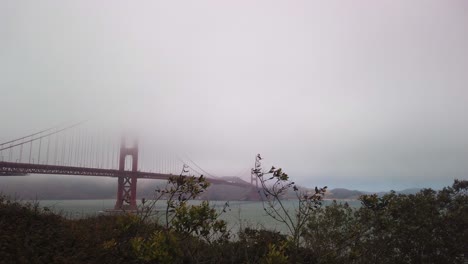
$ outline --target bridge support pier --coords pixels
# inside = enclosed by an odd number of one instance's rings
[[[119,170],[121,173],[118,178],[117,199],[114,209],[116,210],[133,211],[137,211],[136,196],[137,176],[136,172],[138,171],[138,144],[136,140],[133,146],[127,147],[125,138],[122,138],[120,150],[119,165]],[[132,166],[131,171],[126,171],[125,164],[125,160],[127,156],[132,156]]]
[[[261,198],[262,193],[261,195],[260,189],[254,186],[251,186],[246,196],[246,200],[249,201],[259,201],[263,200]]]

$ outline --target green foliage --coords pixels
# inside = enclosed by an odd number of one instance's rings
[[[197,237],[202,238],[207,242],[211,242],[213,237],[216,237],[221,240],[229,238],[229,234],[227,231],[227,225],[225,221],[218,219],[219,213],[214,209],[210,207],[208,201],[204,201],[199,205],[189,205],[185,202],[180,203],[175,209],[174,218],[172,222],[172,226],[178,233],[197,236]]]
[[[203,201],[199,204],[190,204],[189,201],[196,198],[210,186],[209,182],[204,177],[184,176],[183,173],[178,176],[170,177],[165,188],[156,190],[156,196],[152,203],[145,208],[140,222],[144,223],[151,214],[156,202],[164,198],[166,205],[164,217],[165,222],[163,231],[147,236],[137,238],[132,241],[133,249],[141,260],[156,260],[160,262],[178,262],[170,258],[174,252],[171,253],[169,249],[176,250],[183,260],[193,262],[197,262],[207,258],[202,253],[207,244],[218,244],[227,242],[230,234],[227,229],[226,221],[218,219],[221,214],[214,209],[210,207],[209,202]],[[171,244],[171,248],[161,247],[155,252],[155,248],[159,243],[163,234],[171,239],[165,242]]]
[[[177,256],[181,256],[180,246],[174,233],[170,232],[158,231],[154,231],[150,236],[146,237],[136,237],[132,238],[130,242],[132,247],[133,251],[139,260],[146,262],[154,261],[158,263],[175,263]]]
[[[262,258],[261,263],[266,264],[284,264],[289,263],[288,258],[286,254],[286,244],[279,244],[277,247],[277,244],[268,244],[268,251],[266,255]]]
[[[467,208],[468,200],[466,194],[460,195],[466,191],[466,186],[460,189],[460,182],[456,181],[452,187],[446,188],[439,192],[429,189],[425,189],[414,195],[398,195],[393,192],[378,199],[370,198],[364,195],[361,199],[364,205],[358,212],[360,224],[366,227],[372,235],[362,239],[359,254],[366,259],[382,259],[382,256],[386,256],[385,263],[389,263],[400,260],[404,260],[409,263],[444,263],[457,263],[457,259],[466,249],[468,239],[466,229],[461,227],[468,225]],[[366,249],[375,248],[371,251]]]
[[[296,263],[296,258],[301,245],[302,234],[305,226],[309,218],[322,204],[323,197],[326,191],[327,187],[319,188],[315,187],[315,192],[301,192],[294,182],[289,181],[288,175],[279,168],[272,167],[269,171],[264,172],[261,165],[261,157],[259,153],[256,158],[255,167],[251,171],[260,181],[261,185],[260,196],[262,199],[264,210],[267,214],[275,220],[285,225],[288,229],[291,236],[291,241],[290,246],[293,252],[291,261]],[[288,191],[292,191],[296,194],[297,202],[297,206],[293,211],[285,206],[282,200]]]
[[[464,263],[463,255],[468,247],[468,181],[455,181],[453,185],[440,191],[425,189],[414,195],[405,195],[392,192],[384,196],[366,195],[361,197],[362,207],[356,208],[335,202],[328,206],[316,208],[309,214],[305,225],[300,234],[302,243],[297,247],[293,236],[261,229],[241,229],[236,239],[228,239],[225,223],[218,220],[219,214],[205,202],[192,206],[186,201],[177,202],[169,228],[147,220],[143,221],[141,215],[106,215],[77,220],[68,220],[35,203],[18,202],[0,195],[0,263],[11,263],[364,263]]]
[[[165,221],[165,225],[167,229],[171,228],[172,222],[176,216],[177,208],[183,207],[187,207],[187,201],[195,199],[199,195],[207,189],[210,185],[208,181],[201,175],[200,177],[190,176],[185,176],[181,174],[180,176],[174,176],[169,178],[166,187],[162,189],[158,189],[155,191],[156,195],[152,203],[146,211],[150,213],[156,202],[164,198],[166,199]]]
[[[0,261],[8,263],[27,263],[31,260],[44,263],[49,262],[56,262],[67,259],[73,260],[75,257],[69,257],[70,249],[66,248],[72,245],[71,241],[72,237],[68,234],[66,227],[62,223],[61,218],[39,207],[37,203],[22,203],[18,201],[13,201],[6,197],[0,195]],[[57,252],[61,252],[58,254],[51,254],[48,252]],[[48,241],[56,241],[59,243],[48,243]]]
[[[335,203],[319,211],[311,217],[304,238],[306,242],[306,247],[312,252],[310,258],[319,263],[463,263],[462,255],[466,252],[468,237],[466,226],[468,226],[468,212],[467,181],[455,181],[454,185],[437,192],[430,189],[425,189],[414,195],[405,195],[392,192],[381,197],[374,195],[365,195],[360,198],[363,206],[353,211],[349,206]]]
[[[210,185],[208,181],[202,175],[199,177],[181,175],[176,177],[170,177],[167,185],[165,189],[156,190],[156,193],[162,195],[155,199],[155,203],[162,196],[166,197],[166,212],[165,216],[166,222],[166,229],[170,230],[174,230],[180,234],[188,236],[195,236],[204,238],[206,242],[210,242],[213,236],[218,235],[227,239],[229,235],[226,228],[226,222],[222,220],[217,220],[220,214],[214,209],[210,207],[208,201],[202,201],[199,205],[187,203],[191,200],[195,198],[207,189]]]
[[[352,243],[361,236],[363,230],[354,217],[355,212],[347,203],[339,204],[335,201],[331,205],[318,209],[315,214],[310,215],[309,220],[303,234],[303,236],[307,250],[307,257],[314,262],[323,263],[350,263],[354,258],[353,253],[349,250]]]
[[[251,261],[251,263],[258,263],[267,255],[270,250],[270,245],[277,244],[285,245],[287,241],[287,237],[277,232],[265,230],[259,230],[248,228],[246,228],[239,233],[239,242],[241,254],[246,259]]]

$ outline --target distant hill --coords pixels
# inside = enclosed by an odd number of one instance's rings
[[[351,190],[344,188],[335,188],[333,189],[329,189],[326,193],[324,198],[326,199],[347,200],[357,200],[361,195],[372,194],[377,194],[378,196],[382,196],[390,192],[370,192],[355,190]],[[405,189],[400,191],[396,191],[397,194],[414,194],[420,191],[422,189],[420,188],[408,188],[410,189]],[[301,190],[306,191],[313,191],[313,189],[303,188],[305,187],[300,187]]]
[[[405,189],[401,191],[397,191],[396,193],[403,194],[415,194],[421,190],[421,188],[411,188],[409,189]]]
[[[358,199],[361,195],[365,194],[364,192],[355,190],[350,190],[343,188],[335,188],[335,189],[328,190],[325,196],[326,199]]]
[[[0,177],[0,193],[26,200],[56,200],[79,199],[115,199],[117,187],[117,180],[110,178],[97,178],[91,179],[87,177],[66,177],[54,176],[50,177],[40,176],[22,176],[20,177],[12,176],[10,177]],[[200,196],[200,199],[215,200],[245,200],[250,190],[240,187],[229,185],[216,185],[212,184],[209,189]],[[144,198],[151,199],[154,195],[154,191],[158,188],[164,188],[167,182],[160,180],[139,179],[138,181],[137,190],[138,199]],[[231,182],[246,183],[239,178],[233,177],[224,179]]]
[[[102,178],[92,179],[85,177],[66,177],[54,176],[50,177],[38,176],[19,176],[15,177],[0,177],[0,193],[5,194],[23,199],[55,200],[78,199],[115,199],[117,184],[117,180],[110,178]],[[245,188],[229,185],[212,185],[207,191],[201,195],[200,199],[215,200],[245,200],[251,190]],[[154,194],[154,190],[159,187],[163,188],[165,185],[165,181],[143,180],[138,180],[138,199],[144,198],[151,199]],[[340,200],[345,199],[358,199],[360,195],[372,193],[355,190],[351,190],[344,188],[336,188],[327,190],[325,197],[327,199],[336,199]],[[409,194],[413,194],[419,191],[419,187],[400,191],[396,193]],[[227,178],[226,176],[225,180],[233,182],[246,182],[239,178],[233,177]],[[312,188],[297,186],[302,192],[315,192]],[[284,197],[287,199],[296,199],[295,192],[291,191]],[[383,195],[389,192],[379,192],[378,195]]]

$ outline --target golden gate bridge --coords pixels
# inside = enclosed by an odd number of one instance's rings
[[[204,176],[211,184],[223,184],[237,186],[250,189],[247,199],[256,199],[258,195],[258,186],[257,179],[251,174],[249,183],[235,177],[231,177],[227,180],[208,173],[189,159],[193,166],[191,166],[179,156],[172,154],[168,155],[149,151],[142,152],[137,139],[130,142],[123,136],[117,144],[112,138],[103,135],[99,136],[91,135],[84,129],[79,129],[83,122],[70,125],[54,127],[43,130],[15,139],[0,143],[0,176],[24,176],[30,174],[51,174],[102,177],[115,177],[118,181],[115,210],[127,210],[132,211],[137,210],[136,196],[138,179],[152,179],[165,180],[175,175],[188,176]]]

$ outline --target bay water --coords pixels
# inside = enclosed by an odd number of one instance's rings
[[[229,229],[234,233],[246,227],[259,228],[283,232],[287,232],[287,228],[284,224],[277,221],[266,214],[261,201],[209,201],[211,206],[221,213],[220,219],[227,221]],[[60,214],[66,218],[71,219],[77,219],[95,216],[105,214],[105,210],[112,209],[115,204],[115,200],[111,199],[103,200],[39,200],[39,206]],[[162,216],[165,209],[165,200],[160,200],[155,204],[154,209]],[[287,209],[294,213],[294,207],[297,207],[297,201],[293,200],[287,200],[282,202]],[[355,200],[345,201],[352,207],[360,207],[360,202]],[[196,200],[189,202],[195,204],[200,203],[201,201]],[[331,201],[324,201],[324,206],[331,203]],[[147,204],[152,202],[147,200]],[[225,207],[226,203],[230,206]],[[141,206],[141,201],[139,205]]]

